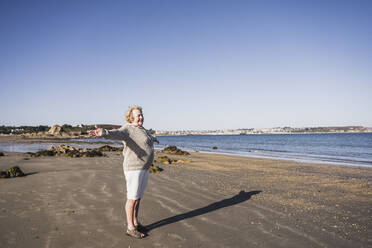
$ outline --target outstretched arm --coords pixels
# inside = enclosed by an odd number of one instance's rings
[[[95,130],[91,130],[89,131],[89,135],[92,137],[102,137],[108,139],[118,140],[122,140],[126,141],[128,139],[128,135],[125,129],[119,129],[107,130],[103,128],[96,128]]]

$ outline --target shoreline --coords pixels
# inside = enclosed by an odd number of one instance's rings
[[[311,160],[291,159],[285,158],[273,157],[256,155],[248,155],[240,154],[228,153],[220,152],[198,151],[198,153],[207,154],[223,155],[230,156],[236,156],[244,158],[261,159],[277,160],[287,162],[303,164],[312,164],[328,166],[345,167],[350,168],[348,167],[357,168],[367,168],[372,169],[372,164],[363,166],[364,165],[353,164],[341,163],[333,162],[317,161]],[[187,151],[190,152],[194,152],[196,151],[184,149]]]
[[[286,161],[292,161],[300,163],[317,163],[325,165],[355,167],[363,167],[372,168],[372,161],[361,158],[344,158],[341,156],[337,157],[329,155],[329,156],[294,153],[287,152],[285,153],[277,153],[269,151],[258,151],[254,150],[244,151],[221,151],[217,150],[198,150],[197,152],[209,154],[219,154],[237,156],[252,158],[259,158],[276,159]],[[74,139],[58,138],[30,138],[19,136],[0,136],[0,143],[12,143],[22,145],[35,144],[33,145],[42,144],[50,144],[50,146],[54,146],[58,144],[66,143],[66,145],[74,146],[75,143],[78,147],[86,145],[93,147],[97,147],[101,145],[108,145],[117,147],[122,145],[111,141],[101,140],[96,141],[92,140],[86,141],[79,138]],[[167,146],[161,145],[155,145],[155,149],[157,150],[165,148]],[[27,152],[25,149],[17,148],[16,147],[15,152]],[[196,150],[180,146],[183,149],[192,152],[196,151]],[[9,150],[0,150],[4,152],[14,152]],[[36,151],[34,147],[32,152]],[[163,138],[167,136],[159,136]],[[46,149],[43,147],[39,149]]]
[[[189,149],[183,149],[192,153],[196,153],[216,155],[235,156],[244,158],[261,159],[276,160],[286,162],[290,162],[302,164],[316,164],[325,166],[329,166],[359,168],[367,168],[372,169],[372,165],[364,165],[348,163],[332,162],[320,161],[314,160],[298,159],[294,159],[275,157],[255,155],[249,155],[230,153],[219,152],[207,151],[197,151]],[[90,144],[97,148],[102,145],[109,145],[117,148],[117,145],[112,143],[92,142],[87,143],[86,141],[81,143],[75,143],[78,144]],[[28,152],[24,152],[16,151],[17,152],[9,151],[2,151],[3,153],[26,154]],[[64,143],[73,144],[76,142],[54,142],[57,143]],[[155,148],[155,151],[161,151],[161,148]],[[48,141],[44,143],[49,143]],[[52,144],[51,142],[51,146],[53,146]],[[18,142],[21,143],[23,142]]]
[[[252,155],[248,155],[229,153],[220,152],[198,151],[187,149],[184,150],[187,151],[191,153],[197,153],[209,155],[219,155],[236,157],[256,159],[271,160],[277,160],[283,162],[295,163],[302,164],[311,164],[316,165],[341,167],[350,168],[363,168],[372,169],[372,165],[364,165],[366,166],[354,164],[340,163],[334,162],[316,161],[310,160],[292,159],[275,157],[271,157],[267,156],[268,157],[257,155],[258,156]],[[111,143],[104,143],[99,142],[95,143],[89,143],[87,144],[98,145],[110,145],[114,147],[115,147],[115,145]],[[13,154],[27,154],[27,152],[12,152],[6,151],[2,153],[8,154],[6,153]],[[155,148],[155,151],[159,152],[163,149],[157,148]],[[63,143],[65,142],[60,142]]]

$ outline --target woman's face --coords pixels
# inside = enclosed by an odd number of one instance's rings
[[[144,119],[142,113],[142,112],[137,109],[134,109],[132,112],[133,118],[133,122],[131,123],[137,126],[142,126],[143,124]]]

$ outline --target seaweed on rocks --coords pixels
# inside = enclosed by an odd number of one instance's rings
[[[21,169],[17,166],[14,166],[14,167],[7,169],[9,170],[4,171],[0,171],[0,178],[8,178],[21,177],[25,176],[25,175]]]
[[[100,151],[105,151],[109,152],[114,151],[123,151],[123,147],[114,147],[107,145],[105,145],[97,149]]]
[[[154,161],[156,162],[166,164],[174,164],[178,163],[177,164],[189,163],[192,161],[190,160],[180,160],[172,159],[166,156],[160,156]]]
[[[159,173],[164,170],[158,166],[157,166],[153,164],[151,164],[151,166],[149,168],[149,172],[152,173]]]
[[[181,150],[175,146],[169,146],[165,148],[161,151],[168,154],[181,155],[190,155],[190,153],[186,151]]]
[[[155,161],[160,163],[167,164],[171,164],[172,162],[172,160],[166,156],[159,156]]]
[[[28,154],[32,157],[36,157],[49,156],[54,156],[56,153],[53,151],[46,150],[42,150],[35,153],[30,152],[26,153]]]
[[[74,158],[81,157],[101,157],[105,155],[99,149],[82,149],[69,146],[65,145],[59,145],[55,147],[53,146],[46,150],[42,150],[35,153],[30,153],[32,152],[26,153],[28,154],[32,157],[38,157],[53,156],[70,157]]]

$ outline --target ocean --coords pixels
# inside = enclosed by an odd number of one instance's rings
[[[252,157],[273,158],[280,159],[293,160],[303,162],[311,162],[346,165],[357,166],[372,166],[372,133],[331,133],[329,134],[275,134],[243,135],[216,135],[194,136],[176,136],[158,137],[162,147],[169,145],[175,145],[180,148],[192,151],[196,150],[202,152],[230,154]],[[218,149],[212,149],[215,145]]]
[[[250,157],[282,159],[303,162],[309,162],[353,166],[363,166],[372,167],[372,133],[333,133],[329,134],[270,134],[248,135],[214,135],[192,136],[164,136],[158,137],[160,144],[155,146],[156,149],[160,149],[173,144],[183,150],[210,153],[230,154]],[[0,142],[0,151],[9,152],[34,152],[42,149],[46,149],[55,144],[50,143],[28,144],[20,143]],[[72,143],[65,143],[68,145],[78,147],[86,147],[91,148],[101,146],[96,144]],[[77,141],[97,142],[106,140],[100,139],[85,139]],[[110,141],[114,145],[120,145],[119,141]],[[217,146],[217,150],[212,148]]]

